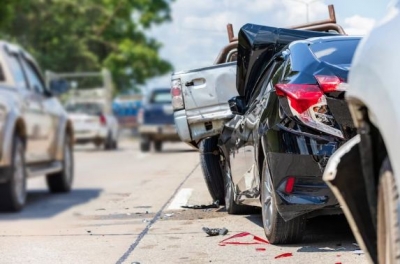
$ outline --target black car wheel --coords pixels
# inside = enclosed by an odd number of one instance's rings
[[[162,147],[163,143],[162,141],[154,141],[154,145],[155,151],[160,152],[162,151]]]
[[[306,219],[301,216],[288,221],[286,221],[282,218],[277,210],[276,201],[276,194],[272,184],[271,178],[268,167],[265,160],[262,173],[261,190],[262,214],[263,225],[266,236],[271,244],[286,244],[295,243],[301,241],[305,229],[306,223]]]
[[[143,152],[148,152],[150,149],[150,139],[146,136],[141,136],[140,143],[140,150]]]
[[[251,206],[239,205],[235,202],[234,198],[234,184],[231,179],[231,173],[230,166],[228,162],[224,162],[226,163],[224,170],[224,177],[225,199],[225,207],[228,214],[249,214],[253,213],[255,208]]]
[[[202,140],[199,147],[200,153],[200,161],[204,179],[208,189],[211,196],[214,201],[218,200],[222,206],[225,202],[224,185],[224,181],[223,174],[221,168],[221,156],[217,145],[218,141],[218,137],[214,137]]]
[[[47,185],[51,193],[56,193],[69,192],[71,189],[74,176],[74,163],[72,147],[69,136],[65,134],[65,140],[63,148],[63,153],[62,170],[56,173],[50,174],[46,176]]]
[[[378,189],[378,209],[377,216],[378,226],[377,231],[378,243],[378,255],[379,263],[400,263],[400,247],[399,243],[400,239],[399,216],[399,211],[397,205],[399,201],[399,195],[389,158],[386,158],[381,166],[380,177],[380,181]]]
[[[6,169],[3,173],[9,173],[9,181],[0,185],[0,210],[5,211],[18,211],[22,209],[25,204],[26,200],[26,179],[27,175],[26,170],[24,154],[24,147],[21,139],[17,136],[15,136],[13,142],[12,157],[12,161],[11,167]]]
[[[107,135],[107,139],[106,137],[104,144],[104,148],[105,150],[109,150],[113,149],[113,146],[114,142],[112,137],[112,133],[110,131]]]

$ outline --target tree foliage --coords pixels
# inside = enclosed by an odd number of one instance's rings
[[[150,27],[170,20],[170,0],[2,0],[0,7],[0,15],[2,19],[0,23],[0,37],[19,43],[32,54],[43,68],[58,72],[93,71],[106,67],[111,70],[117,90],[123,91],[144,83],[147,79],[164,74],[172,69],[171,64],[159,57],[159,51],[161,44],[154,39],[147,36],[146,32]]]

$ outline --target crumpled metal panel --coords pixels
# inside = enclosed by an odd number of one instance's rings
[[[245,96],[247,101],[249,100],[248,96],[251,92],[265,67],[274,57],[280,51],[288,44],[296,40],[304,39],[323,36],[333,36],[337,34],[309,31],[288,29],[271,27],[252,24],[245,24],[240,30],[238,36],[238,52],[237,67],[236,84],[239,95]]]

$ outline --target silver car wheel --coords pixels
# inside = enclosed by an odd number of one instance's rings
[[[72,169],[71,147],[68,145],[70,144],[67,144],[64,149],[64,167],[65,179],[68,184],[71,182],[72,178]]]
[[[263,201],[262,207],[263,205],[262,215],[264,223],[265,228],[269,230],[271,230],[273,215],[273,206],[274,206],[272,194],[272,186],[268,169],[265,165],[264,168],[264,174],[262,186],[262,203]]]
[[[24,163],[22,146],[18,145],[14,155],[14,173],[13,178],[14,176],[14,182],[15,194],[18,204],[24,204],[26,199],[26,188],[25,169],[25,165]]]

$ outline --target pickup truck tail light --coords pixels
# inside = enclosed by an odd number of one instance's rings
[[[181,80],[179,79],[174,79],[176,80],[172,80],[171,86],[171,90],[172,104],[173,110],[179,110],[184,108],[184,102],[182,92],[182,87]]]
[[[344,138],[343,134],[339,129],[335,128],[335,122],[334,118],[330,112],[327,103],[326,98],[324,93],[330,92],[341,91],[343,90],[342,80],[335,76],[323,76],[319,75],[314,77],[317,79],[318,84],[285,84],[279,83],[275,85],[276,94],[281,97],[286,97],[289,102],[290,109],[293,115],[299,119],[304,124],[310,127],[337,137]]]
[[[144,112],[143,108],[140,108],[138,112],[137,119],[138,124],[143,124],[144,120]]]

